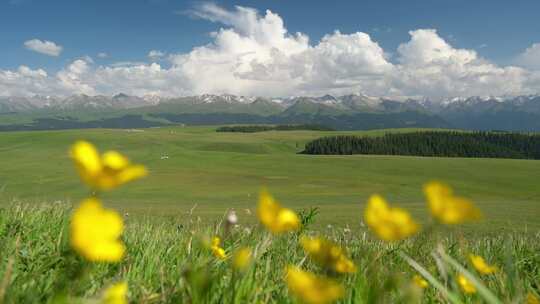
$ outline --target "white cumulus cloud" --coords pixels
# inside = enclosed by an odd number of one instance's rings
[[[534,43],[522,53],[517,57],[516,62],[519,65],[527,69],[540,70],[540,43]]]
[[[53,87],[50,86],[55,84],[48,76],[47,72],[41,69],[32,70],[32,69],[26,66],[20,66],[16,71],[0,70],[0,89],[1,95],[10,96],[22,96],[33,95],[37,93],[56,92]]]
[[[422,95],[432,97],[517,94],[523,94],[535,92],[533,88],[524,85],[531,72],[518,67],[500,67],[480,57],[474,50],[456,49],[439,36],[434,29],[420,29],[410,32],[411,40],[398,46],[398,72],[394,74],[391,86],[403,95]]]
[[[410,37],[395,50],[386,51],[368,34],[363,32],[345,33],[338,31],[325,35],[320,41],[312,42],[306,34],[288,32],[282,17],[269,10],[262,13],[252,8],[236,6],[232,11],[210,3],[203,3],[189,13],[193,16],[222,25],[211,33],[212,41],[208,44],[195,47],[190,52],[170,54],[157,50],[149,51],[148,56],[155,63],[133,62],[119,62],[107,66],[97,65],[87,58],[77,59],[55,74],[48,74],[41,69],[33,70],[23,66],[15,71],[0,70],[0,87],[2,94],[14,95],[21,94],[113,94],[120,92],[137,95],[154,94],[173,96],[209,93],[269,96],[339,94],[358,92],[382,96],[424,96],[436,99],[457,96],[519,94],[539,93],[540,89],[540,72],[537,65],[540,51],[540,46],[535,44],[521,54],[519,63],[514,66],[501,66],[484,59],[474,50],[457,48],[439,35],[435,29],[419,29],[410,31]]]
[[[63,47],[51,41],[35,39],[34,39],[29,40],[24,42],[24,46],[28,49],[39,53],[51,56],[58,56],[62,53]]]

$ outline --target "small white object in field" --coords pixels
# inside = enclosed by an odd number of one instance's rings
[[[162,155],[160,159],[162,160],[167,159],[169,159],[169,156],[167,155]]]
[[[228,224],[231,225],[236,225],[238,221],[238,218],[236,212],[234,210],[230,210],[228,214],[226,219]]]

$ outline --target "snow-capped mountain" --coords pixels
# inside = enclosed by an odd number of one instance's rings
[[[0,97],[0,113],[11,112],[29,112],[41,110],[86,110],[113,109],[128,109],[157,104],[156,100],[151,100],[135,96],[131,96],[121,93],[113,96],[104,96],[100,95],[94,96],[90,96],[82,94],[69,96],[64,98],[49,96],[17,97]]]
[[[177,122],[185,122],[185,115],[190,115],[188,122],[197,123],[273,123],[283,121],[289,123],[297,123],[316,122],[321,119],[330,119],[329,123],[337,125],[341,128],[358,128],[381,127],[418,126],[419,116],[426,122],[420,126],[440,126],[466,129],[540,131],[540,95],[512,96],[488,96],[456,97],[437,101],[426,98],[397,98],[368,96],[363,94],[352,94],[340,96],[325,95],[321,96],[296,96],[271,98],[244,96],[207,94],[181,97],[160,97],[159,95],[131,96],[122,93],[112,96],[101,96],[75,95],[63,98],[51,96],[13,97],[0,97],[0,124],[4,117],[13,117],[13,115],[29,115],[35,119],[66,116],[73,117],[83,116],[87,112],[94,113],[92,117],[109,117],[113,115],[140,115],[144,114],[169,118]],[[212,120],[200,117],[211,115]],[[243,120],[236,119],[243,114]],[[235,114],[235,120],[229,117]],[[10,123],[17,118],[11,118]],[[382,118],[384,123],[378,122]]]
[[[317,97],[303,96],[298,96],[279,98],[268,98],[248,96],[239,96],[228,94],[217,95],[213,94],[206,94],[193,96],[170,98],[157,95],[147,95],[140,97],[120,93],[113,96],[90,96],[82,94],[69,96],[64,98],[49,96],[17,97],[0,97],[0,112],[12,112],[29,111],[41,109],[59,109],[63,110],[76,109],[126,109],[172,103],[183,104],[214,104],[218,103],[235,104],[250,104],[254,102],[263,100],[280,105],[287,108],[300,101],[351,111],[383,112],[390,111],[425,110],[429,112],[439,113],[448,110],[455,111],[463,109],[472,110],[476,112],[497,108],[514,109],[521,107],[525,110],[538,111],[540,95],[531,95],[511,97],[484,96],[460,97],[451,98],[440,101],[433,101],[426,98],[397,100],[390,98],[369,96],[361,94],[352,94],[340,96],[325,95]]]

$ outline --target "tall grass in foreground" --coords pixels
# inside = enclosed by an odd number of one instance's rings
[[[317,218],[303,213],[304,230],[283,235],[272,235],[259,226],[231,226],[225,231],[224,224],[206,225],[189,216],[182,218],[164,217],[159,221],[124,217],[126,228],[123,239],[127,249],[125,257],[120,263],[89,263],[71,249],[69,237],[69,223],[72,210],[68,204],[55,203],[41,206],[15,204],[0,210],[0,303],[71,303],[79,301],[100,301],[107,287],[119,281],[127,281],[129,288],[128,296],[132,303],[295,303],[295,298],[290,296],[283,274],[288,265],[300,265],[303,269],[321,273],[321,268],[308,259],[300,243],[301,234],[316,236],[319,232],[310,230],[310,224]],[[464,236],[435,231],[397,242],[389,243],[372,239],[366,230],[351,231],[339,228],[324,229],[324,236],[342,246],[357,266],[356,273],[340,276],[327,272],[325,273],[344,285],[345,294],[339,303],[454,302],[471,303],[489,301],[479,290],[473,294],[465,294],[456,281],[457,275],[464,271],[454,266],[466,268],[497,301],[505,303],[534,303],[540,288],[540,234],[507,233],[487,237],[470,235]],[[253,262],[242,271],[234,270],[231,266],[232,253],[243,247],[253,248]],[[494,274],[480,275],[470,263],[469,253],[480,255],[499,269]],[[216,258],[204,239],[221,234],[221,246],[227,255],[225,259]],[[419,272],[412,266],[419,266],[435,279],[424,289],[417,287],[413,278]],[[438,283],[442,289],[436,289]]]

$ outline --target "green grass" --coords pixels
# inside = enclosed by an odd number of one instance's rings
[[[380,135],[389,130],[362,132],[320,132],[302,131],[249,133],[217,133],[210,127],[148,129],[143,131],[111,130],[79,130],[0,133],[0,303],[98,303],[104,289],[112,283],[123,280],[129,282],[129,303],[299,303],[290,293],[284,281],[284,270],[287,265],[296,265],[318,274],[330,276],[345,287],[344,298],[338,303],[477,303],[523,303],[527,294],[540,294],[540,187],[540,162],[523,160],[436,158],[377,156],[314,156],[297,154],[306,142],[320,136],[341,134]],[[73,206],[90,193],[80,182],[67,153],[68,147],[77,139],[87,139],[102,149],[116,149],[149,168],[150,176],[101,196],[105,204],[120,211],[124,218],[126,228],[122,238],[127,248],[126,256],[117,264],[93,264],[85,261],[70,248],[68,226]],[[376,240],[361,222],[365,202],[371,193],[380,193],[394,203],[412,212],[415,218],[424,223],[422,233],[404,241],[388,243]],[[440,227],[429,221],[421,186],[433,178],[452,184],[458,194],[472,199],[486,215],[483,222],[454,227]],[[258,191],[265,186],[286,206],[298,210],[318,207],[320,212],[302,231],[273,236],[259,226],[254,214]],[[336,275],[323,270],[308,258],[297,241],[302,234],[324,236],[340,244],[358,267],[358,272],[350,275]],[[218,234],[229,257],[240,247],[248,246],[255,251],[255,260],[245,273],[233,275],[229,260],[218,261],[200,240]],[[467,258],[470,253],[479,254],[500,270],[495,274],[483,276],[475,272]],[[478,293],[471,296],[463,295],[455,281],[458,272],[468,272],[477,284]],[[240,218],[240,225],[227,232],[221,222],[226,211],[235,208]],[[411,277],[419,272],[430,279],[431,285],[424,293],[412,287]],[[411,130],[390,130],[394,132],[406,132]]]
[[[223,226],[200,223],[195,216],[173,217],[162,217],[159,222],[125,217],[126,229],[123,238],[128,249],[126,257],[119,264],[94,264],[86,262],[70,249],[68,224],[71,211],[68,204],[56,203],[44,205],[13,204],[0,210],[0,303],[77,303],[82,299],[99,299],[105,288],[114,282],[126,280],[129,286],[130,303],[297,303],[288,291],[284,279],[284,270],[287,265],[295,265],[321,275],[326,272],[309,260],[298,243],[299,233],[272,236],[256,225],[241,225],[225,233]],[[339,243],[358,267],[357,273],[348,275],[327,274],[346,288],[342,303],[432,303],[449,302],[449,297],[453,297],[455,303],[499,303],[524,303],[527,293],[538,294],[540,275],[540,234],[533,235],[516,232],[507,232],[489,237],[465,237],[459,233],[450,235],[443,230],[437,228],[405,241],[390,244],[372,239],[365,227],[349,231],[337,228],[314,231],[308,225],[302,234],[317,235],[321,234]],[[229,256],[238,248],[248,246],[254,250],[254,261],[245,273],[233,275],[229,260],[221,261],[212,256],[211,251],[199,241],[203,236],[220,235],[224,241],[223,246]],[[458,267],[465,267],[481,285],[490,294],[491,298],[479,293],[471,296],[463,295],[455,281]],[[500,270],[494,275],[481,275],[475,272],[467,258],[470,253],[479,254]],[[435,283],[422,293],[412,286],[411,279],[417,272],[410,264],[417,264],[431,274]],[[408,263],[405,256],[413,257],[414,262]],[[434,288],[438,282],[440,290]]]
[[[389,131],[327,132],[305,131],[247,133],[214,133],[214,127],[176,127],[147,129],[140,132],[107,129],[55,131],[9,132],[0,134],[0,205],[15,201],[30,203],[65,201],[76,203],[88,193],[82,188],[67,153],[69,147],[76,139],[85,139],[95,143],[101,149],[116,149],[129,156],[133,161],[144,164],[150,169],[150,176],[104,196],[105,203],[135,216],[150,215],[172,215],[183,216],[193,208],[193,213],[205,219],[216,219],[229,209],[234,208],[242,215],[249,210],[253,211],[259,190],[265,186],[284,204],[297,210],[318,206],[321,212],[318,225],[359,226],[365,202],[372,193],[380,193],[393,203],[408,209],[419,219],[426,218],[425,203],[421,188],[424,183],[433,179],[439,179],[453,186],[458,194],[473,199],[487,216],[482,225],[472,226],[473,229],[493,232],[503,228],[536,231],[540,228],[540,162],[527,160],[436,158],[381,156],[317,156],[296,154],[306,142],[315,138],[340,134],[379,135]],[[241,216],[241,220],[252,221],[248,216]],[[406,132],[412,130],[390,130],[394,132]],[[161,159],[165,154],[169,159]]]

